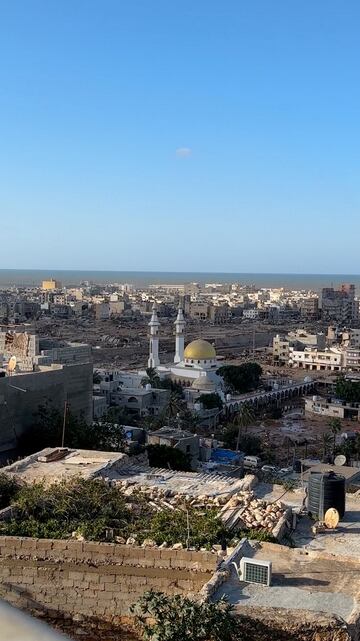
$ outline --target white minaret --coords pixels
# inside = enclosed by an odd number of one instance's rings
[[[184,337],[185,321],[183,311],[180,307],[178,311],[177,317],[174,324],[175,324],[176,342],[175,352],[174,363],[178,363],[182,361],[184,357]]]
[[[152,310],[152,315],[151,319],[149,323],[150,331],[150,350],[148,362],[148,368],[154,368],[160,365],[159,354],[159,329],[160,325],[157,314],[156,310],[156,306],[154,303]]]

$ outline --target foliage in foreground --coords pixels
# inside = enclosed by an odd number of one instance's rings
[[[8,506],[15,501],[20,489],[20,485],[15,478],[11,477],[4,473],[0,473],[0,510]]]
[[[79,478],[61,481],[48,487],[42,482],[22,487],[17,496],[16,504],[18,512],[16,517],[8,522],[0,523],[0,533],[4,534],[50,538],[69,538],[75,530],[89,540],[105,540],[107,528],[112,528],[121,531],[131,528],[134,516],[126,503],[126,498],[115,488],[109,487],[103,480],[87,480]]]
[[[132,608],[132,612],[136,618],[137,624],[142,633],[144,641],[241,641],[241,636],[239,628],[233,620],[234,606],[223,600],[213,603],[200,603],[179,595],[167,596],[162,593],[151,591],[144,594]]]
[[[192,548],[208,547],[221,541],[224,535],[224,528],[214,509],[202,512],[184,504],[184,510],[165,510],[160,513],[153,511],[146,498],[138,492],[129,497],[124,495],[118,488],[110,487],[101,479],[94,480],[75,478],[46,487],[43,482],[21,487],[16,496],[17,516],[8,522],[0,522],[0,534],[46,538],[69,538],[74,531],[88,540],[111,541],[117,536],[125,538],[132,536],[141,544],[146,538],[154,539],[158,545],[166,541],[169,545],[181,542],[185,547],[188,543]]]

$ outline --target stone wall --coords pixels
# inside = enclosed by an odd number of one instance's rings
[[[91,617],[112,623],[120,622],[129,615],[129,608],[146,591],[152,589],[170,594],[196,595],[215,572],[218,560],[217,556],[209,552],[195,552],[184,550],[172,550],[100,543],[13,537],[0,537],[0,597],[12,604],[40,616],[57,619],[80,617]]]

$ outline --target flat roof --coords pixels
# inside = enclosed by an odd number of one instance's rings
[[[51,461],[51,457],[57,452],[61,452],[62,448],[45,448],[45,449],[3,468],[2,471],[18,477],[28,483],[39,481],[43,479],[50,484],[58,480],[67,479],[72,476],[81,476],[86,478],[90,478],[98,475],[103,472],[108,471],[116,463],[122,462],[124,464],[129,458],[126,454],[117,452],[110,452],[63,448],[64,456]]]
[[[179,440],[186,438],[196,437],[197,436],[185,430],[177,429],[164,426],[155,431],[149,433],[149,436],[153,436],[153,435],[161,437],[169,438],[173,438]]]
[[[360,563],[350,562],[343,558],[336,558],[321,551],[309,551],[301,549],[293,549],[280,545],[247,541],[241,556],[272,562],[272,579],[270,587],[257,584],[246,583],[240,580],[234,570],[226,582],[218,589],[213,598],[215,601],[224,595],[236,608],[240,614],[243,607],[272,608],[283,608],[297,610],[307,610],[315,612],[325,612],[340,616],[345,620],[349,620],[352,612],[358,608],[358,595],[360,591]]]
[[[305,472],[303,476],[304,480],[308,481],[311,473],[313,472],[318,473],[323,473],[331,471],[337,474],[344,476],[347,481],[353,480],[360,475],[360,468],[353,467],[347,466],[338,466],[324,463],[320,463],[311,467]]]

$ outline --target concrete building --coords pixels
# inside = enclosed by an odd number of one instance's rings
[[[102,478],[115,474],[129,464],[129,458],[126,454],[117,452],[106,452],[91,450],[60,448],[46,448],[2,469],[7,473],[15,476],[25,483],[32,483],[44,480],[47,485],[66,479],[79,476],[86,479],[95,478]]]
[[[18,439],[30,428],[40,405],[50,404],[60,412],[64,412],[65,400],[71,412],[77,416],[82,416],[89,424],[92,420],[92,379],[93,371],[92,362],[69,365],[54,364],[49,367],[42,367],[39,371],[18,373],[0,378],[0,452],[15,449],[18,443]]]
[[[332,287],[322,289],[321,306],[322,318],[326,320],[336,320],[342,323],[346,323],[352,320],[356,316],[355,293],[355,285],[351,284],[343,284],[337,291]]]
[[[251,320],[254,320],[258,318],[260,313],[260,310],[256,307],[252,308],[246,309],[243,310],[243,318]]]
[[[164,427],[156,431],[148,433],[148,445],[163,445],[177,449],[190,457],[193,469],[197,468],[200,452],[200,440],[198,436],[182,430]]]
[[[61,282],[51,278],[52,279],[42,281],[42,289],[45,291],[50,291],[57,290],[61,289],[62,285]]]
[[[98,302],[95,306],[95,316],[96,320],[108,320],[110,317],[110,304],[107,302]]]
[[[208,319],[209,313],[209,306],[207,302],[203,302],[199,301],[200,302],[191,302],[188,313],[189,317],[195,320],[204,321]]]
[[[273,338],[273,359],[275,364],[285,364],[289,363],[290,353],[293,350],[302,351],[306,348],[310,348],[325,349],[326,341],[325,334],[321,333],[313,334],[308,333],[306,330],[298,329],[287,334],[285,337],[278,334]]]
[[[290,346],[289,362],[289,366],[306,370],[329,371],[342,371],[345,367],[344,352],[338,348],[329,348],[322,351],[315,348],[311,348],[307,347],[301,351],[296,350]]]
[[[302,318],[311,319],[317,319],[319,315],[319,297],[309,297],[303,298],[300,302],[300,313]]]
[[[347,371],[360,371],[360,347],[348,347],[344,353],[344,365]]]
[[[360,421],[360,404],[356,404],[347,403],[338,399],[330,399],[319,396],[315,396],[311,397],[305,398],[305,412],[318,415],[349,420],[353,420]]]
[[[124,312],[125,308],[125,301],[121,300],[113,301],[110,300],[109,305],[109,312],[110,316],[116,316],[120,315]]]

